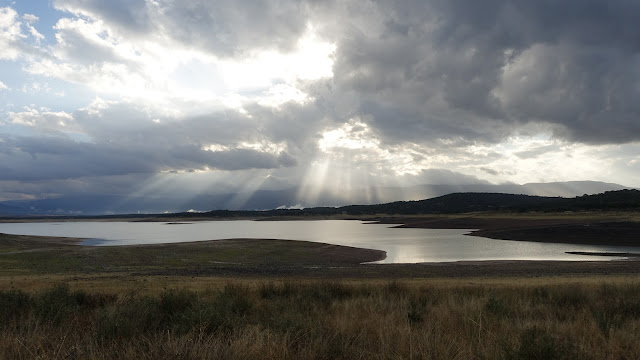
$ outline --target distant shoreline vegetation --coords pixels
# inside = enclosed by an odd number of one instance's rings
[[[496,193],[454,193],[433,198],[414,201],[399,201],[381,204],[367,205],[350,205],[338,207],[316,207],[300,209],[242,210],[226,210],[222,209],[203,212],[184,212],[160,214],[132,214],[89,216],[36,216],[4,217],[4,219],[19,218],[37,219],[42,218],[71,219],[94,218],[147,218],[151,217],[160,218],[220,218],[263,217],[318,216],[352,215],[354,216],[383,214],[394,215],[443,214],[455,214],[475,212],[507,212],[511,213],[542,212],[616,211],[629,211],[640,210],[640,190],[626,189],[591,195],[585,195],[572,198],[550,197]]]

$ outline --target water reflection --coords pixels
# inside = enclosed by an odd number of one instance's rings
[[[78,237],[88,239],[82,244],[102,246],[144,244],[242,238],[255,238],[301,240],[383,250],[387,252],[387,258],[380,263],[405,263],[490,260],[610,260],[615,258],[609,257],[566,254],[567,251],[606,252],[638,252],[640,249],[631,247],[557,244],[495,240],[463,235],[471,230],[449,229],[425,229],[393,228],[384,224],[368,224],[356,221],[331,220],[313,221],[252,221],[238,220],[197,222],[172,226],[165,223],[103,222],[23,223],[0,223],[0,232],[15,234]]]

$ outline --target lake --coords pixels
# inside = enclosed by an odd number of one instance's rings
[[[387,258],[379,263],[408,263],[491,260],[612,260],[612,257],[589,256],[566,254],[567,251],[614,252],[638,252],[640,248],[615,246],[600,246],[544,243],[497,240],[464,235],[472,230],[394,228],[387,224],[372,224],[358,221],[338,220],[294,221],[262,221],[237,220],[233,221],[209,221],[175,224],[152,222],[90,222],[0,223],[0,232],[13,234],[88,238],[82,245],[104,246],[165,243],[238,238],[255,238],[300,240],[382,250],[387,252]]]

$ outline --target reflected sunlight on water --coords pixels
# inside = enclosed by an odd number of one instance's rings
[[[638,248],[628,247],[541,243],[498,240],[463,235],[471,230],[451,229],[392,228],[385,224],[369,224],[358,221],[336,220],[301,221],[260,221],[239,220],[235,221],[208,221],[170,225],[166,223],[146,222],[73,222],[49,223],[0,223],[0,232],[13,234],[76,237],[88,239],[82,244],[104,246],[163,243],[242,238],[254,238],[300,240],[382,250],[387,252],[387,258],[379,263],[406,263],[493,260],[612,260],[612,257],[565,254],[568,251],[603,252],[638,252]]]

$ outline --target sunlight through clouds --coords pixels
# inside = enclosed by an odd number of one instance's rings
[[[208,200],[216,206],[264,206],[254,199],[275,197],[270,190],[287,199],[276,206],[380,201],[390,187],[395,198],[422,197],[444,183],[448,189],[465,190],[465,186],[555,181],[594,180],[633,186],[640,183],[639,54],[635,32],[640,5],[621,0],[562,3],[499,0],[486,3],[470,1],[370,2],[267,1],[143,0],[139,1],[57,0],[36,2],[0,0],[0,183],[3,198],[38,198],[39,194],[90,194],[154,198],[154,192],[172,199],[183,193],[186,209],[207,209]],[[556,16],[570,11],[574,17]]]
[[[270,175],[264,176],[257,176],[250,179],[242,184],[236,191],[234,196],[229,201],[226,205],[230,208],[235,209],[240,209],[245,208],[249,199],[253,196],[255,192],[262,188],[263,184],[269,179]]]
[[[315,160],[309,164],[305,174],[301,181],[297,195],[297,198],[304,202],[303,205],[317,203],[323,191],[329,190],[332,191],[336,190],[330,187],[329,187],[327,183],[330,178],[329,169],[331,164],[329,158],[325,158],[321,160]]]
[[[57,78],[89,86],[101,94],[146,102],[155,106],[164,106],[170,101],[174,108],[182,102],[182,112],[188,112],[196,104],[196,108],[218,106],[242,109],[245,103],[257,102],[264,106],[278,106],[289,101],[304,102],[309,96],[297,87],[298,82],[331,77],[335,46],[318,38],[310,25],[291,52],[280,52],[276,50],[257,50],[239,58],[222,58],[199,49],[175,46],[174,42],[161,37],[148,39],[126,38],[118,34],[102,21],[90,18],[61,18],[55,26],[57,44],[51,49],[50,56],[30,63],[27,69],[31,74]],[[20,29],[12,24],[12,29]],[[16,16],[12,13],[6,17]]]
[[[467,164],[474,164],[474,157],[486,157],[487,159],[482,166],[460,164],[470,170],[475,175],[480,175],[496,182],[509,181],[516,183],[535,182],[551,182],[562,181],[576,177],[576,173],[585,178],[606,181],[612,174],[602,166],[603,160],[616,146],[604,145],[595,147],[578,144],[574,144],[542,135],[536,136],[519,136],[511,137],[498,145],[475,145],[467,148]],[[498,169],[496,172],[488,174],[480,168]],[[558,166],[561,162],[562,166]]]
[[[318,38],[313,31],[313,27],[309,26],[307,31],[298,42],[296,48],[290,53],[283,53],[272,50],[268,51],[260,50],[247,55],[243,60],[222,60],[218,63],[227,83],[231,89],[238,90],[256,88],[269,88],[276,81],[283,81],[291,84],[298,80],[315,80],[333,76],[332,68],[333,64],[332,56],[335,51],[335,46]]]
[[[272,143],[263,141],[261,142],[253,143],[245,142],[241,142],[234,146],[223,145],[219,144],[213,144],[202,147],[202,150],[213,152],[217,152],[226,151],[237,149],[245,149],[268,153],[275,155],[279,155],[287,150],[287,146],[285,142],[277,143]]]
[[[308,167],[298,194],[298,199],[303,203],[315,203],[323,193],[335,198],[345,197],[349,194],[358,193],[361,198],[368,202],[383,198],[381,187],[403,185],[403,176],[415,176],[431,165],[429,157],[422,157],[430,151],[415,144],[405,144],[397,146],[384,146],[366,123],[356,119],[352,119],[340,127],[324,131],[317,144],[320,151],[317,158]]]
[[[318,140],[318,147],[323,153],[332,158],[332,162],[342,161],[349,164],[355,172],[360,168],[367,172],[373,174],[379,171],[391,171],[393,175],[414,174],[428,166],[428,159],[421,156],[429,150],[414,144],[384,145],[367,124],[359,120],[353,119],[339,128],[326,131],[322,134],[322,138]],[[420,157],[423,161],[415,161]]]

